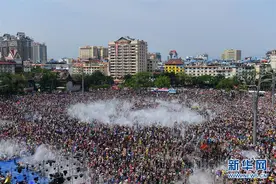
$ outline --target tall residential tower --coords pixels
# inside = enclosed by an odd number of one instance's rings
[[[115,41],[109,42],[108,47],[109,58],[110,68],[110,75],[115,78],[118,79],[123,77],[128,74],[134,75],[135,74],[139,72],[143,72],[147,71],[147,55],[148,53],[147,42],[146,42],[142,40],[134,39],[127,36],[128,37],[122,37],[119,39]]]
[[[222,55],[221,58],[223,60],[232,60],[237,61],[241,60],[241,50],[227,49],[229,50],[225,50]]]
[[[26,33],[20,32],[19,32],[15,35],[5,34],[1,37],[0,38],[0,51],[2,58],[3,59],[4,59],[9,56],[10,52],[17,52],[20,59],[22,61],[28,60],[32,58],[32,44],[33,40],[29,37],[24,34]]]
[[[46,63],[47,61],[47,47],[44,43],[42,44],[35,42],[32,45],[32,61],[36,63]]]

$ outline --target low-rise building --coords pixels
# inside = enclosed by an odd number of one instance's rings
[[[32,68],[32,64],[34,64],[32,62],[27,60],[28,61],[23,61],[23,71],[26,72],[31,72]]]
[[[201,65],[196,65],[192,66],[186,66],[184,67],[186,75],[187,74],[193,76],[199,76],[206,75],[215,76],[222,75],[226,77],[227,78],[232,77],[236,75],[236,70],[234,67],[228,66],[219,65],[215,66]]]
[[[152,72],[159,71],[160,69],[159,64],[160,66],[161,60],[161,54],[159,53],[148,53],[147,66],[147,70],[148,72]]]
[[[82,74],[82,71],[85,74],[90,75],[96,71],[99,71],[103,73],[104,75],[109,76],[109,67],[107,62],[103,62],[97,59],[91,59],[89,60],[82,60],[78,62],[73,63],[72,66],[72,74]]]
[[[159,64],[158,60],[156,60],[148,59],[147,64],[147,71],[149,72],[153,72],[159,69],[158,66],[158,62]]]
[[[53,60],[51,60],[44,65],[45,70],[46,69],[53,70],[69,70],[69,65],[66,61],[60,60],[62,61],[58,61],[51,59]]]
[[[239,80],[245,82],[243,83],[250,85],[248,84],[253,84],[255,82],[256,76],[256,71],[255,64],[237,64],[235,65],[236,69],[236,75]]]
[[[14,74],[15,73],[16,63],[17,62],[9,61],[10,62],[4,61],[0,61],[0,73],[10,73]]]
[[[179,73],[184,73],[184,61],[183,63],[182,59],[170,59],[169,61],[165,63],[164,71],[168,73],[172,73],[172,72],[176,74]]]
[[[259,63],[255,65],[256,75],[256,79],[259,79],[260,75],[260,74],[264,74],[272,71],[270,70],[274,68],[273,67],[271,64],[267,63],[260,62],[262,63]]]
[[[270,61],[270,64],[272,69],[275,70],[276,70],[276,50],[275,53],[270,55],[270,59],[269,57]]]

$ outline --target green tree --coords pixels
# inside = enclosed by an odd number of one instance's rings
[[[213,85],[215,81],[213,76],[207,75],[201,75],[203,76],[198,76],[196,81],[198,85],[202,87],[204,86],[213,87]]]
[[[154,82],[154,85],[159,88],[166,87],[170,87],[170,78],[166,76],[160,76],[156,78]]]
[[[192,85],[193,81],[192,82],[192,77],[191,76],[184,73],[180,73],[176,75],[178,76],[177,77],[180,85],[183,86]]]
[[[99,71],[95,71],[90,75],[84,74],[84,86],[85,90],[89,90],[89,88],[97,89],[98,88],[107,88],[111,86],[114,82],[113,78],[110,76],[106,76],[102,73]],[[80,85],[82,82],[82,74],[76,74],[72,76],[75,82],[79,83]]]
[[[153,84],[152,74],[147,72],[141,72],[139,73],[138,73],[134,75],[130,78],[127,78],[124,82],[124,86],[129,87],[135,89],[137,89],[145,87],[151,87]]]
[[[132,77],[132,75],[128,74],[126,75],[125,75],[123,79],[125,80],[123,81],[130,80]]]
[[[42,91],[48,91],[52,92],[52,90],[54,90],[57,86],[57,74],[54,72],[46,70],[47,71],[43,71],[42,76],[42,77],[39,82],[39,84],[41,88]]]
[[[222,89],[229,90],[234,89],[235,86],[238,85],[238,81],[237,81],[236,77],[232,77],[234,78],[226,78],[220,81],[216,87],[218,89]]]
[[[0,75],[0,89],[2,94],[14,93],[13,92],[12,76],[12,74],[6,73],[4,73]]]
[[[85,80],[87,80],[86,82],[89,87],[93,86],[97,88],[98,87],[109,85],[109,86],[113,84],[114,82],[113,78],[109,76],[105,76],[102,72],[98,71],[96,71],[91,74],[93,75],[86,75]]]
[[[162,74],[170,78],[170,82],[171,86],[179,86],[180,85],[180,81],[178,79],[177,75],[173,72],[168,72],[170,73],[166,73]]]
[[[12,81],[14,89],[13,91],[18,92],[23,92],[25,87],[27,86],[27,81],[24,75],[22,74],[14,74],[12,77]]]
[[[2,94],[11,94],[22,93],[24,88],[26,87],[27,83],[27,81],[23,74],[15,74],[5,73],[0,75],[0,90]]]
[[[142,73],[137,73],[134,78],[135,78],[136,84],[141,87],[151,87],[153,84],[152,77],[151,79],[152,75],[152,74],[148,72],[140,72]]]

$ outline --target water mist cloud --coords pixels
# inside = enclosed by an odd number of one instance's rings
[[[26,151],[26,145],[22,143],[20,145],[17,141],[13,140],[1,140],[0,143],[0,159],[4,159],[9,158],[16,156],[23,154],[21,153]]]
[[[176,102],[158,101],[158,106],[156,107],[143,108],[137,109],[133,109],[134,104],[130,102],[121,100],[110,100],[108,101],[98,101],[87,104],[78,103],[72,106],[68,109],[68,113],[71,117],[76,118],[82,121],[90,122],[96,120],[104,123],[126,125],[132,125],[137,122],[137,123],[145,125],[149,125],[153,123],[158,123],[163,126],[167,126],[169,127],[173,126],[174,122],[181,122],[196,123],[203,122],[204,118],[196,112]]]

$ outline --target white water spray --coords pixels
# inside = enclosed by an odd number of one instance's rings
[[[135,109],[135,104],[127,101],[117,100],[110,100],[108,101],[100,101],[94,102],[87,104],[83,104],[79,103],[72,106],[68,109],[68,113],[71,117],[79,119],[85,122],[90,122],[96,120],[104,123],[124,125],[132,125],[135,123],[146,125],[150,125],[154,123],[158,123],[163,126],[173,127],[174,122],[178,122],[199,123],[204,121],[204,118],[195,111],[193,111],[186,107],[176,102],[159,101],[158,107],[154,107]]]

